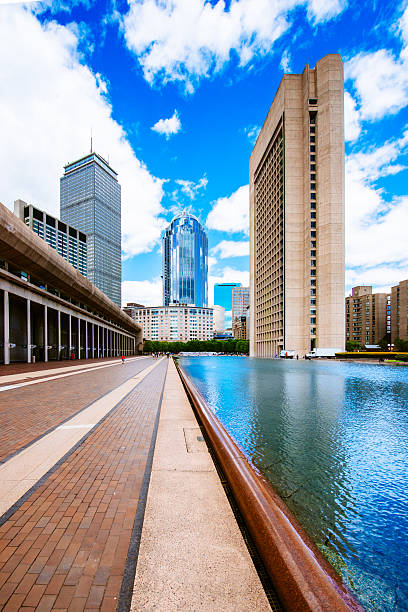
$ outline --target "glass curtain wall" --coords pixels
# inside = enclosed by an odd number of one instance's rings
[[[188,212],[184,212],[173,219],[163,236],[163,302],[165,306],[172,304],[185,304],[200,307],[208,306],[208,243],[206,234],[203,228],[196,218]]]

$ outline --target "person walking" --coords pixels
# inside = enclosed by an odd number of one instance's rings
[[[122,364],[126,363],[125,362],[125,357],[123,354],[121,357]]]

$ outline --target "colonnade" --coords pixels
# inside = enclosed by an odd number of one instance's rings
[[[3,349],[0,359],[4,364],[19,361],[29,362],[68,359],[81,359],[126,356],[136,354],[138,349],[136,336],[129,333],[112,324],[102,321],[91,314],[86,314],[59,302],[6,283],[0,294],[0,343]]]

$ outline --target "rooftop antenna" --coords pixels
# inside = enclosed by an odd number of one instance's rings
[[[91,135],[90,142],[91,146],[90,148],[90,152],[93,153],[93,143],[92,128],[91,129]]]

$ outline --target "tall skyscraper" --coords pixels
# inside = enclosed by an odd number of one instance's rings
[[[184,211],[173,219],[162,237],[163,269],[163,305],[167,306],[171,304],[185,304],[199,307],[208,306],[208,243],[206,233],[196,217]]]
[[[117,178],[117,174],[101,156],[96,153],[92,153],[65,166],[63,175],[60,180],[60,212],[61,220],[77,228],[88,235],[88,255],[87,275],[90,281],[106,294],[112,301],[121,307],[121,188]]]
[[[235,318],[245,316],[250,300],[250,291],[249,287],[234,287],[232,290],[232,322],[234,323]]]
[[[293,350],[301,355],[313,348],[344,348],[344,90],[342,58],[336,54],[329,54],[318,61],[313,70],[307,64],[302,74],[284,75],[250,158],[250,205],[251,355],[270,358],[282,350]]]

